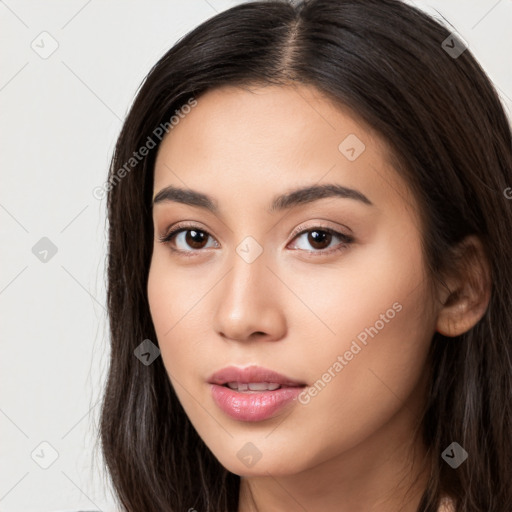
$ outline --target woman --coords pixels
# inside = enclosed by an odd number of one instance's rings
[[[149,72],[132,106],[116,145],[108,183],[109,252],[108,257],[108,299],[111,333],[111,364],[102,408],[101,439],[106,464],[123,511],[397,511],[512,511],[512,407],[511,230],[512,147],[510,127],[494,88],[461,39],[417,9],[395,0],[312,0],[292,5],[284,1],[246,3],[214,16],[176,43]]]

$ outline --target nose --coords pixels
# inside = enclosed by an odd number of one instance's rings
[[[240,341],[262,340],[277,341],[286,335],[286,321],[284,309],[281,300],[283,296],[282,284],[273,272],[267,266],[268,262],[264,255],[249,263],[234,253],[231,269],[219,285],[217,290],[218,298],[216,302],[217,306],[215,311],[214,324],[217,333],[225,339]]]

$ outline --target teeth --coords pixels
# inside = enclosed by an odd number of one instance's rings
[[[272,390],[279,389],[280,385],[276,383],[250,383],[248,384],[249,390],[257,391]]]
[[[265,382],[259,383],[249,383],[229,382],[227,384],[229,388],[235,390],[243,392],[246,391],[258,391],[275,390],[281,387],[278,383],[269,383]]]

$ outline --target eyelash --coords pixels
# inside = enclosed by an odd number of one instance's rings
[[[307,229],[303,229],[299,226],[292,234],[292,241],[300,235],[311,232],[316,231],[326,232],[339,238],[343,241],[334,248],[321,250],[302,251],[307,253],[313,257],[325,255],[346,249],[354,240],[351,236],[339,232],[331,228],[319,225]],[[211,235],[206,231],[194,225],[186,224],[178,224],[172,231],[158,237],[159,242],[169,245],[170,249],[175,252],[187,257],[193,257],[199,254],[202,250],[198,249],[187,251],[179,249],[176,249],[169,244],[175,236],[184,231],[193,230],[199,231],[211,237]],[[302,249],[293,249],[297,251]]]

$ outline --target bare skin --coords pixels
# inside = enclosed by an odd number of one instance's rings
[[[199,96],[197,106],[178,123],[160,145],[155,166],[154,196],[170,185],[209,194],[218,206],[218,212],[173,201],[159,201],[153,207],[155,240],[148,285],[148,298],[163,362],[180,401],[197,432],[225,468],[242,477],[239,512],[296,510],[334,512],[415,512],[427,481],[426,449],[414,434],[425,397],[426,355],[435,330],[452,337],[471,328],[485,312],[489,296],[466,288],[459,301],[445,304],[450,294],[445,288],[436,288],[427,277],[421,243],[421,228],[415,199],[391,164],[387,145],[368,127],[347,110],[335,105],[314,88],[303,86],[223,87]],[[234,420],[213,402],[207,377],[228,365],[243,367],[260,365],[312,386],[321,378],[329,382],[305,403],[295,400],[269,419],[253,422]],[[303,186],[333,184],[354,189],[365,196],[372,204],[352,198],[326,197],[281,211],[267,211],[274,197]],[[353,239],[346,246],[338,235],[326,235],[323,247],[310,236],[315,229],[328,228]],[[237,454],[249,442],[261,458],[249,467]],[[191,225],[166,244],[158,241],[180,222]],[[364,151],[350,150],[354,143],[338,146],[352,133],[365,145]],[[449,281],[452,291],[469,285],[460,276]],[[190,246],[193,240],[190,229],[204,233],[204,243]],[[378,331],[363,344],[357,336],[371,327]],[[239,246],[257,257],[250,263],[236,251]],[[479,260],[467,272],[481,272],[484,267]],[[356,340],[361,350],[347,355]],[[305,233],[291,236],[297,226]]]

